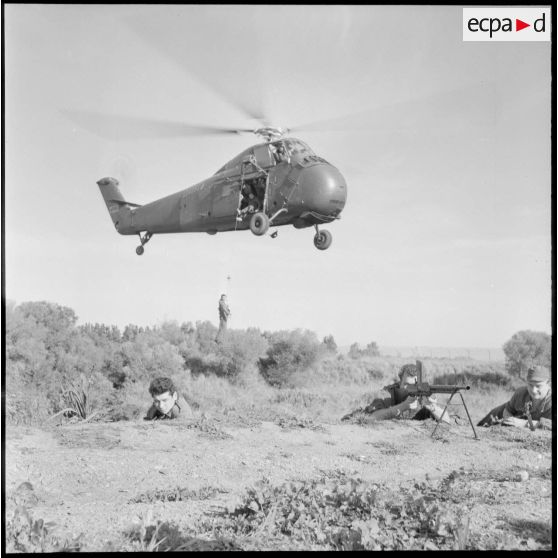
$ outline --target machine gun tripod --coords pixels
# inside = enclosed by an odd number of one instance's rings
[[[450,396],[436,425],[431,435],[433,437],[444,416],[451,401],[455,394],[459,394],[466,412],[468,419],[474,434],[474,438],[478,440],[479,438],[476,432],[463,396],[460,390],[469,390],[471,386],[465,385],[458,385],[454,384],[444,385],[430,384],[423,382],[422,375],[422,361],[416,360],[417,372],[417,383],[413,386],[408,386],[407,390],[410,396],[413,396],[421,398],[428,397],[435,393],[449,393]]]

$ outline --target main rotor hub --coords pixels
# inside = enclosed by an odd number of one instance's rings
[[[273,127],[264,127],[254,130],[255,134],[260,136],[268,142],[279,139],[285,135],[290,130],[286,129]]]

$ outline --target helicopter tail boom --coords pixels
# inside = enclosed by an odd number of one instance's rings
[[[118,232],[122,234],[132,234],[132,231],[127,230],[131,225],[130,209],[134,207],[140,207],[138,204],[127,202],[123,197],[118,186],[119,184],[118,180],[110,177],[106,177],[101,179],[97,182],[106,205],[112,220]]]

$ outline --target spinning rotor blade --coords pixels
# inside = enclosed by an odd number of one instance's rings
[[[418,98],[382,106],[332,119],[325,119],[291,127],[289,131],[341,131],[362,130],[382,132],[415,130],[420,133],[467,127],[476,127],[481,128],[493,125],[499,113],[495,90],[489,83],[481,86],[471,86],[449,91],[435,93]]]
[[[249,24],[253,7],[248,6],[244,8],[247,18],[244,33],[249,34],[256,40],[256,44],[246,44],[237,40],[236,31],[230,24],[230,15],[238,11],[239,6],[228,6],[219,12],[208,13],[206,5],[193,8],[193,20],[203,24],[195,26],[187,26],[188,31],[185,35],[185,24],[180,7],[168,7],[163,14],[154,12],[149,19],[139,17],[128,18],[127,23],[129,28],[140,38],[168,59],[173,61],[184,71],[186,76],[193,76],[211,88],[217,95],[240,111],[244,116],[256,121],[262,126],[269,126],[264,109],[263,78],[260,68],[265,65],[257,47],[257,39]],[[228,50],[219,49],[219,41],[213,42],[206,37],[208,29],[222,41],[231,43],[235,47]],[[203,45],[203,56],[194,55],[199,45]],[[167,15],[176,9],[176,17],[170,21]]]
[[[117,140],[151,138],[173,138],[190,136],[228,134],[236,134],[244,132],[253,132],[253,129],[243,129],[225,128],[201,125],[193,125],[177,122],[162,120],[106,114],[93,112],[65,110],[61,112],[75,124],[105,139]]]

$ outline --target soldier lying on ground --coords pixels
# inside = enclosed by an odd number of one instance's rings
[[[399,374],[400,381],[387,386],[384,388],[390,393],[390,397],[384,399],[378,398],[365,408],[359,409],[341,418],[342,422],[349,419],[360,413],[370,415],[369,420],[383,420],[395,418],[403,418],[417,420],[424,420],[428,418],[433,418],[436,420],[440,420],[443,410],[436,402],[435,396],[428,397],[425,404],[421,406],[417,398],[409,396],[406,387],[417,383],[417,367],[413,364],[406,364],[401,367]],[[444,413],[443,421],[449,423],[450,419],[447,413]]]
[[[490,426],[498,424],[523,428],[528,427],[533,430],[537,428],[552,429],[552,398],[549,369],[543,366],[534,366],[527,371],[527,385],[516,390],[509,401],[493,409],[479,422],[478,426]]]
[[[159,377],[152,380],[149,390],[154,402],[148,410],[144,420],[158,420],[182,418],[189,418],[193,417],[193,413],[190,407],[184,398],[178,394],[173,382],[170,378],[164,377]]]

